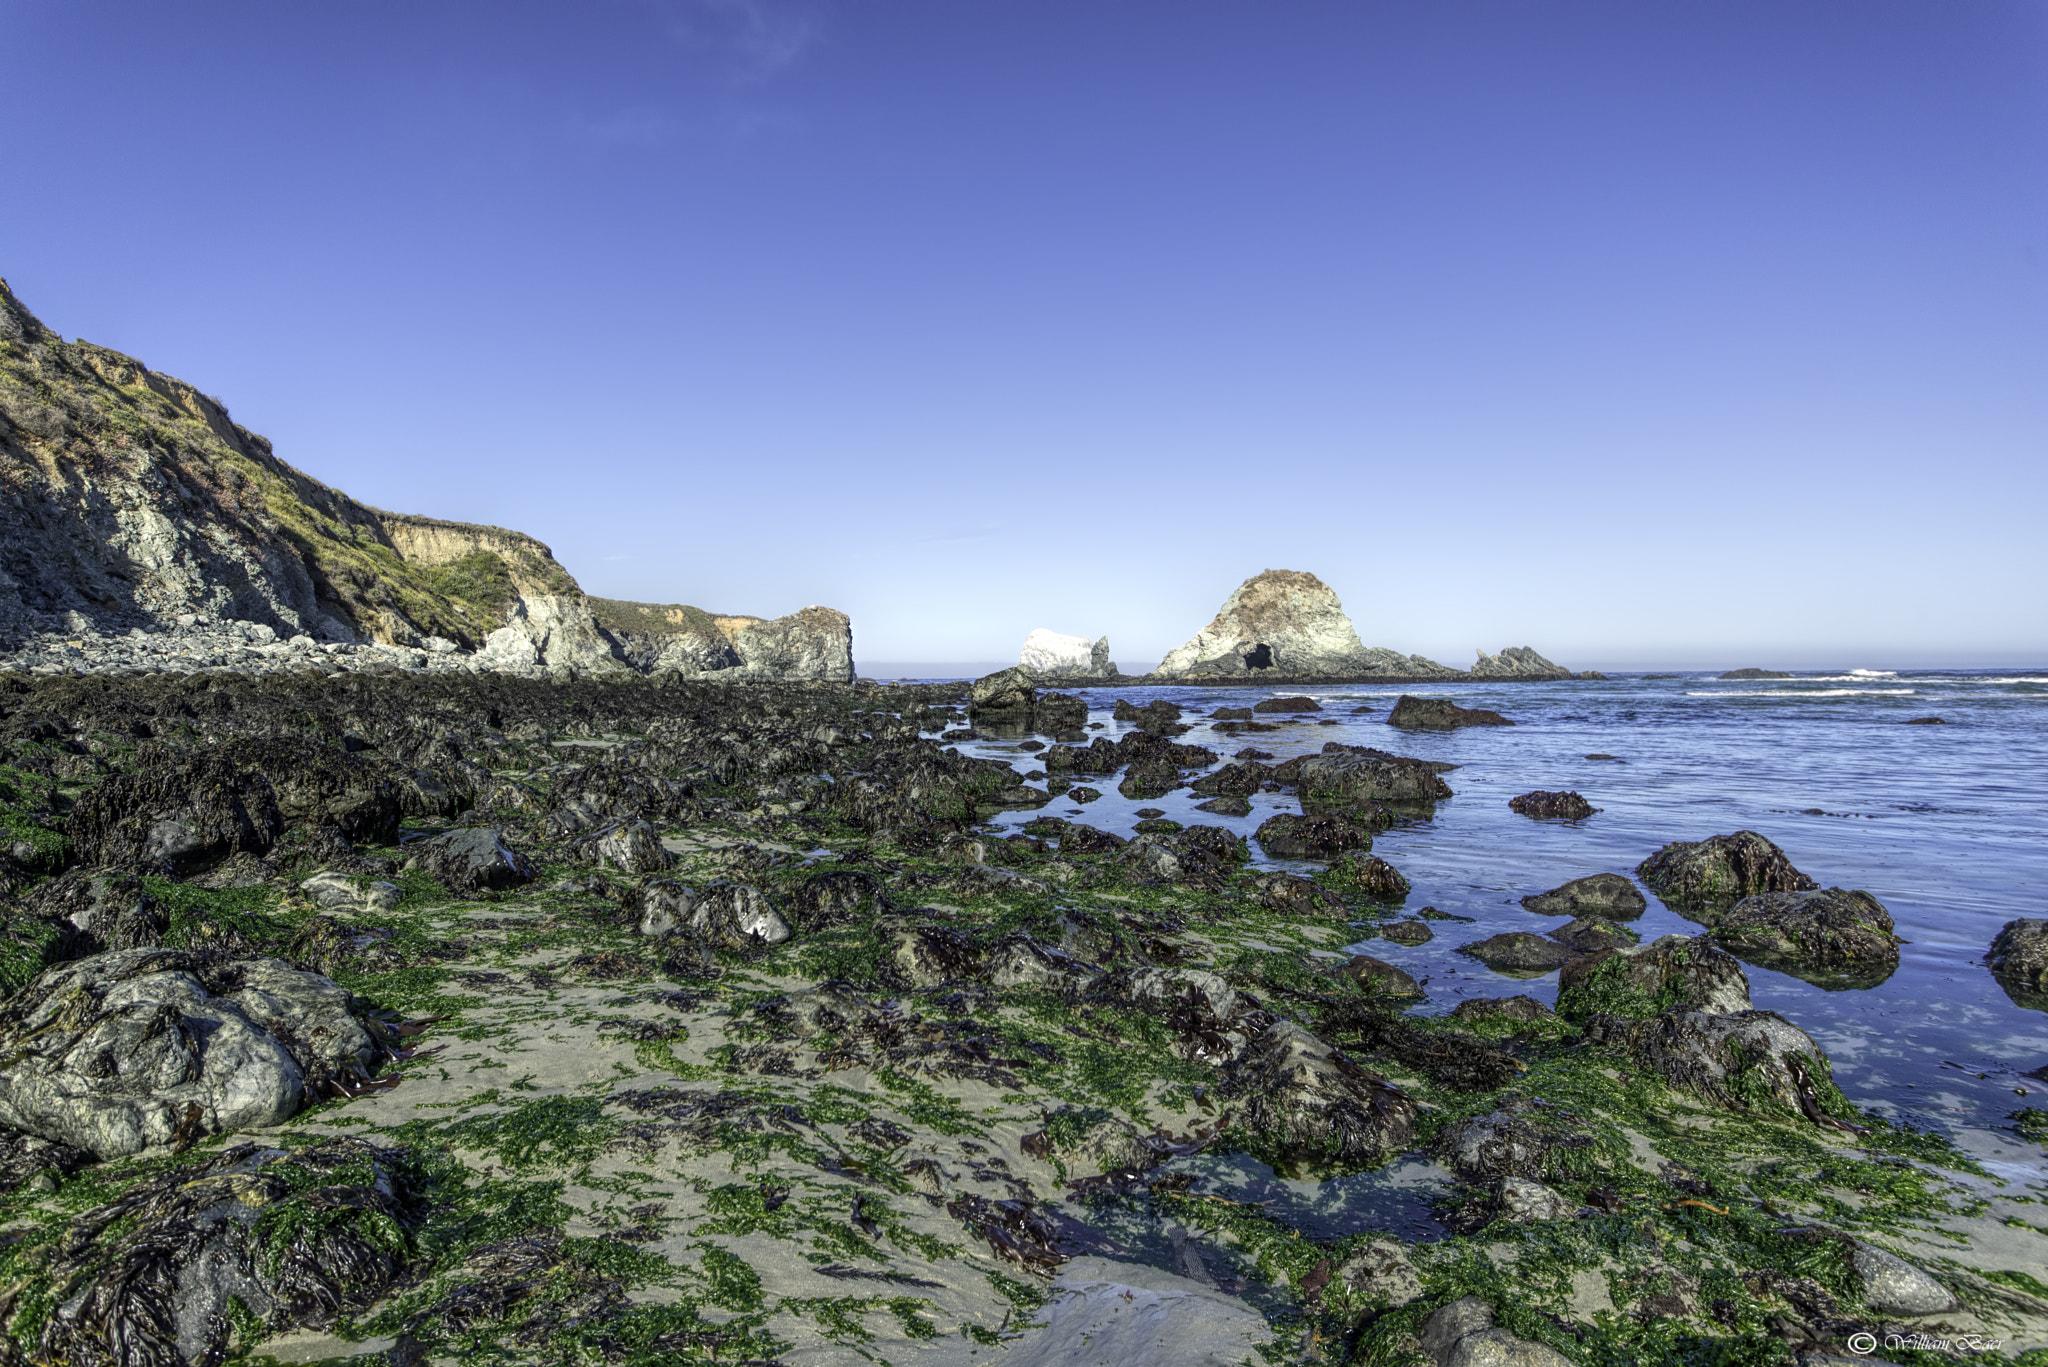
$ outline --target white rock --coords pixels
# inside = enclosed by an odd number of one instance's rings
[[[1060,634],[1045,628],[1038,628],[1029,632],[1020,655],[1020,665],[1040,675],[1086,675],[1093,661],[1093,644],[1085,637]]]

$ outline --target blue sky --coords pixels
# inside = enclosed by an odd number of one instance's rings
[[[0,68],[7,72],[0,272],[51,327],[132,353],[221,397],[289,461],[377,506],[516,527],[546,540],[592,593],[772,615],[822,601],[854,615],[858,656],[875,661],[1003,659],[1033,626],[1110,637],[1126,667],[1149,664],[1204,624],[1236,583],[1267,566],[1314,570],[1339,591],[1366,641],[1465,664],[1475,648],[1529,643],[1572,665],[2014,663],[2048,661],[2048,275],[2048,8],[1993,0],[1616,3],[668,0],[314,5],[0,0]]]

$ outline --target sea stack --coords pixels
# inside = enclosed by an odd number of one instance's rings
[[[1032,630],[1028,635],[1019,656],[1019,664],[1036,675],[1053,677],[1091,673],[1094,651],[1088,639],[1084,636],[1060,634],[1043,627]]]
[[[1325,677],[1456,678],[1461,673],[1421,657],[1363,645],[1335,592],[1312,573],[1290,570],[1267,570],[1238,586],[1206,629],[1167,656],[1154,674],[1163,678],[1239,677]]]

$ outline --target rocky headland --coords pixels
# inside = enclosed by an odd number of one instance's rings
[[[268,440],[233,422],[223,402],[116,351],[58,337],[0,283],[0,668],[64,672],[298,668],[610,672],[781,680],[853,678],[851,627],[845,614],[816,606],[776,620],[588,598],[545,544],[516,531],[374,510],[279,460]]]

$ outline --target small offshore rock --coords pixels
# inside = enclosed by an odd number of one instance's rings
[[[1393,943],[1409,946],[1414,946],[1430,942],[1434,937],[1434,932],[1422,920],[1408,919],[1391,923],[1380,928],[1381,937]]]
[[[1725,672],[1717,677],[1721,680],[1728,680],[1788,679],[1793,677],[1790,673],[1763,669],[1756,667],[1746,667]]]
[[[1647,909],[1647,900],[1629,879],[1619,874],[1599,873],[1571,881],[1549,891],[1524,897],[1520,904],[1527,910],[1541,915],[1593,916],[1608,920],[1625,920],[1638,918]]]
[[[1943,725],[1947,724],[1944,718],[1937,716],[1928,716],[1910,719],[1901,724],[1910,725]]]
[[[1542,819],[1582,820],[1600,811],[1577,792],[1538,790],[1509,799],[1508,805],[1512,811],[1528,817]]]
[[[1727,905],[1759,893],[1815,891],[1820,885],[1794,867],[1781,849],[1760,834],[1745,830],[1700,841],[1669,843],[1641,863],[1635,871],[1638,878],[1667,902],[1683,906]]]
[[[1751,1002],[1748,980],[1739,962],[1704,938],[1670,935],[1645,945],[1595,953],[1567,966],[1561,974],[1556,1011],[1569,1020],[1582,1021],[1596,1013],[1641,1018],[1679,1008],[1725,1015],[1749,1010]]]
[[[1251,804],[1247,798],[1234,796],[1221,796],[1195,805],[1195,810],[1223,816],[1242,817],[1250,815],[1252,810]]]
[[[1321,705],[1311,698],[1303,696],[1277,696],[1264,699],[1255,704],[1251,710],[1254,714],[1295,713],[1317,712],[1322,710]]]
[[[1516,724],[1497,712],[1484,709],[1468,709],[1444,698],[1422,698],[1401,694],[1388,716],[1386,724],[1402,729],[1417,730],[1447,730],[1478,726],[1510,726]]]
[[[1441,777],[1441,770],[1455,767],[1369,749],[1352,749],[1331,741],[1323,753],[1300,760],[1296,776],[1297,789],[1306,808],[1312,805],[1321,810],[1356,808],[1372,816],[1382,804],[1409,809],[1423,809],[1454,794]]]
[[[1579,957],[1579,952],[1555,941],[1526,932],[1508,932],[1458,947],[1457,952],[1476,959],[1497,970],[1544,973],[1557,969]]]

